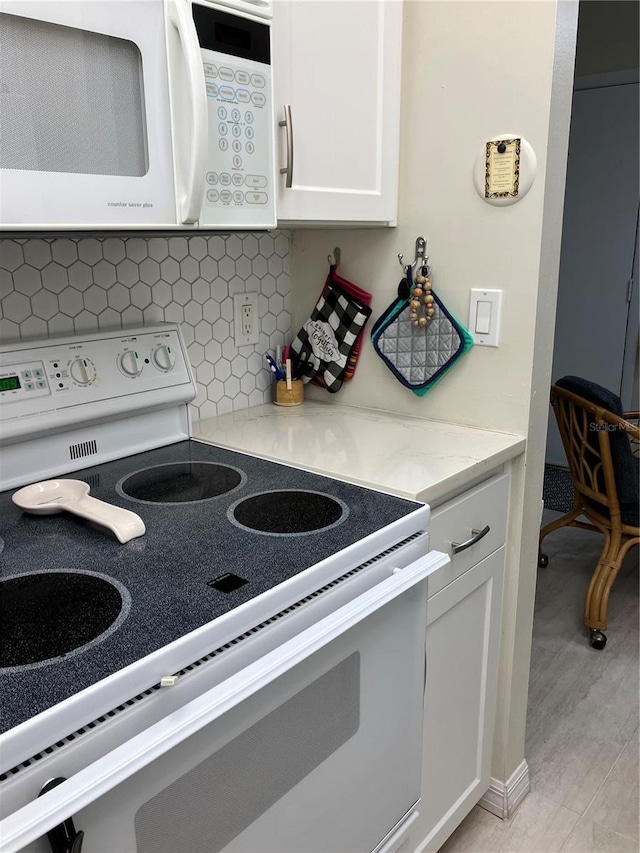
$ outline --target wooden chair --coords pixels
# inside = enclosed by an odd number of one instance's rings
[[[549,533],[567,525],[603,533],[605,538],[603,549],[590,582],[584,605],[584,622],[590,629],[590,644],[600,650],[606,645],[607,610],[610,592],[626,554],[640,539],[638,499],[638,458],[640,446],[639,412],[623,412],[620,399],[606,389],[579,377],[567,376],[557,382],[551,389],[551,402],[562,439],[574,490],[574,503],[572,509],[560,518],[546,525],[540,532],[538,565],[545,568],[549,561],[541,549],[543,540]]]

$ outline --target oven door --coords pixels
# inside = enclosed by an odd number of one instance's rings
[[[0,109],[0,229],[28,229],[173,226],[185,220],[184,210],[196,211],[191,220],[196,221],[202,201],[206,139],[206,102],[204,79],[195,32],[187,4],[178,0],[160,0],[96,1],[80,3],[75,0],[1,0],[0,5],[0,39],[2,43]],[[168,50],[176,42],[176,77],[183,79],[182,100],[189,105],[190,124],[183,130],[189,141],[183,180],[192,179],[193,186],[177,187],[177,210],[170,106]],[[195,186],[197,166],[197,197],[190,203],[184,199]]]
[[[76,831],[84,831],[83,853],[175,853],[179,851],[288,853],[392,851],[398,849],[415,818],[419,799],[425,657],[427,577],[450,560],[445,554],[431,552],[402,569],[395,569],[381,582],[191,702],[91,764],[0,823],[4,853],[19,850],[35,841],[30,850],[47,850],[41,836],[72,816]]]

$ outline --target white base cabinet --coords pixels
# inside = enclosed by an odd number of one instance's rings
[[[496,686],[504,551],[502,547],[429,600],[428,610],[427,686],[424,723],[425,727],[421,813],[415,836],[424,833],[417,847],[421,851],[437,851],[489,787],[496,699]]]
[[[419,818],[411,837],[411,849],[419,853],[437,851],[489,788],[494,733],[505,551],[504,546],[508,503],[509,473],[496,477],[435,510],[431,522],[431,548],[451,552],[453,542],[463,543],[489,525],[490,530],[475,544],[453,556],[451,563],[430,590],[428,605],[427,669],[424,711],[422,789]]]
[[[277,216],[280,225],[321,224],[387,224],[397,217],[402,29],[402,3],[379,0],[273,0],[273,68],[276,123]],[[285,118],[285,105],[290,108],[290,128],[277,126]],[[289,175],[279,173],[289,166]]]

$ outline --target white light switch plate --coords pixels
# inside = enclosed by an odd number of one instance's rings
[[[499,343],[499,336],[502,290],[495,290],[471,289],[468,328],[473,336],[476,345],[497,347]]]
[[[257,344],[259,340],[258,292],[250,292],[248,293],[237,294],[233,296],[234,312],[234,339],[237,347]]]

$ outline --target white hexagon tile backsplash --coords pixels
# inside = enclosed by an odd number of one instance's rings
[[[109,237],[0,239],[0,341],[4,343],[104,329],[123,328],[162,321],[180,323],[199,391],[193,405],[195,418],[205,418],[269,401],[271,376],[264,363],[263,353],[291,340],[291,320],[289,264],[290,232],[277,231],[266,234],[243,233],[211,236],[139,237]],[[260,339],[258,345],[236,348],[233,336],[233,294],[259,291]]]

